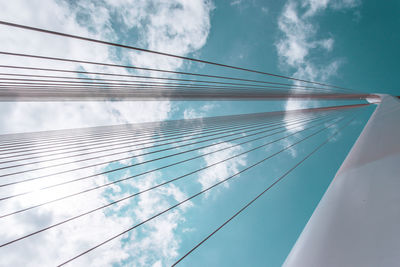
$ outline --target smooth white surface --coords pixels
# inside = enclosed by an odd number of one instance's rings
[[[382,96],[382,100],[370,119],[337,173],[284,263],[285,267],[303,266],[310,267],[350,267],[360,266],[364,267],[393,266],[400,266],[400,101],[392,96]]]

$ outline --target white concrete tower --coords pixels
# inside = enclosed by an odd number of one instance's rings
[[[376,109],[334,178],[284,263],[284,267],[357,267],[400,266],[400,100],[394,97],[382,95],[381,102]]]

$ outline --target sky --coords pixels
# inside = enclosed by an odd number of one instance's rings
[[[384,5],[375,1],[347,0],[290,0],[280,1],[234,0],[230,1],[182,0],[132,0],[72,1],[40,0],[32,1],[15,0],[11,1],[0,1],[0,19],[12,22],[132,45],[165,52],[292,76],[297,78],[331,83],[363,92],[400,95],[396,82],[400,40],[399,25],[400,2],[394,0],[385,1]],[[371,105],[364,109],[354,122],[311,158],[183,261],[180,266],[280,266],[283,262],[333,177],[374,109]],[[215,190],[205,195],[78,259],[70,266],[169,266],[252,198],[326,138],[333,129],[294,148],[266,163],[243,174]],[[271,111],[353,103],[354,101],[288,101],[186,101],[108,102],[0,103],[0,133],[10,133],[181,119]],[[70,223],[58,228],[14,244],[8,248],[0,248],[0,266],[51,266],[68,258],[147,217],[234,173],[269,153],[289,144],[284,141],[267,149],[235,159],[181,181],[140,196],[128,202]],[[0,50],[57,56],[186,71],[208,72],[220,75],[245,75],[236,72],[154,55],[133,52],[0,26]],[[139,179],[47,207],[40,208],[23,215],[1,220],[0,240],[8,240],[120,197],[156,184],[170,177],[245,151],[251,146],[243,146],[202,157],[200,161],[186,164],[183,168],[168,169],[147,175]],[[34,194],[17,201],[2,203],[1,210],[10,210],[52,198],[58,195],[100,184],[168,163],[166,160],[103,176],[97,179],[40,194]],[[141,157],[75,173],[76,177],[153,158]],[[0,56],[2,64],[61,66],[53,63],[23,60]],[[65,64],[61,67],[90,71],[118,71],[105,67]],[[1,190],[1,196],[24,191],[31,186],[41,187],[45,184],[33,183],[30,185]],[[189,155],[198,155],[212,151],[204,149]],[[60,175],[57,180],[67,179],[68,175]],[[214,148],[230,146],[228,142]],[[38,172],[31,175],[40,175],[46,172]],[[249,74],[248,78],[260,78]],[[128,73],[125,69],[117,73]]]

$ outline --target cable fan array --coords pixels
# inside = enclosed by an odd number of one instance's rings
[[[1,242],[0,249],[16,246],[21,242],[34,242],[34,237],[54,231],[81,218],[131,200],[141,195],[182,180],[188,182],[201,172],[244,155],[253,154],[258,159],[235,173],[197,192],[161,211],[109,237],[104,237],[104,241],[98,244],[91,244],[90,248],[65,260],[61,265],[68,263],[115,239],[121,238],[129,232],[159,217],[233,179],[247,179],[242,175],[252,168],[261,167],[265,161],[282,154],[301,143],[316,136],[328,137],[321,144],[316,144],[314,149],[286,171],[250,202],[248,203],[209,236],[194,247],[196,248],[287,175],[351,123],[358,114],[353,112],[369,104],[354,105],[309,109],[281,112],[269,112],[229,116],[209,117],[200,119],[182,120],[65,130],[5,135],[0,137],[1,195],[0,202],[2,206],[0,220],[11,219],[16,216],[28,216],[30,212],[46,209],[57,209],[59,203],[66,207],[74,204],[74,199],[79,198],[82,203],[94,192],[101,192],[113,186],[142,177],[161,170],[186,170],[178,175],[169,177],[163,176],[163,181],[130,194],[113,192],[113,198],[107,203],[99,203],[90,209],[83,209],[80,213],[68,218],[62,218],[55,222],[37,229],[21,229],[21,234]],[[187,163],[201,161],[205,156],[238,147],[245,148],[240,152],[206,166],[198,168],[199,164],[186,165],[182,168]],[[264,148],[272,146],[277,143],[279,149],[272,153],[265,152]],[[219,147],[222,142],[230,146]],[[211,148],[210,152],[204,152],[204,148]],[[190,254],[192,249],[177,262]],[[116,165],[119,161],[126,163]]]
[[[5,51],[0,51],[0,54],[20,62],[30,59],[35,61],[37,65],[28,64],[24,65],[0,65],[3,70],[0,74],[0,101],[58,101],[123,100],[202,100],[206,99],[221,100],[261,100],[289,98],[312,99],[363,99],[374,96],[338,86],[281,75],[235,66],[166,53],[64,33],[37,28],[23,25],[0,21],[1,25],[77,40],[122,49],[126,52],[133,51],[172,59],[201,64],[218,68],[212,73],[188,72],[172,70],[85,60]],[[107,68],[109,72],[97,72],[81,70],[86,66],[103,67]],[[75,64],[73,69],[45,67],[50,64]],[[227,75],[216,75],[217,69],[234,72]],[[247,78],[251,74],[258,75],[269,79]],[[147,73],[147,75],[132,74],[128,71],[139,71]]]

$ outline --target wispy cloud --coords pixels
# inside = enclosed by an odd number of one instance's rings
[[[281,67],[294,71],[293,75],[302,79],[312,79],[327,80],[330,76],[334,75],[340,62],[339,58],[321,66],[314,61],[310,55],[313,52],[325,53],[333,51],[334,39],[330,37],[318,39],[317,34],[318,27],[314,18],[317,13],[322,11],[322,5],[323,1],[316,4],[312,1],[307,4],[303,1],[303,8],[307,8],[302,14],[299,10],[299,4],[295,1],[290,0],[284,7],[284,9],[278,20],[279,29],[282,33],[282,37],[276,44],[277,51],[280,61]]]
[[[329,61],[323,64],[318,64],[311,55],[314,53],[318,53],[320,57],[324,57],[334,49],[334,38],[328,34],[325,38],[320,38],[318,32],[318,21],[316,17],[329,8],[336,9],[342,9],[353,8],[359,5],[361,1],[355,0],[302,0],[304,1],[289,0],[284,6],[283,10],[278,19],[278,26],[281,33],[281,37],[276,43],[276,47],[281,66],[281,68],[293,73],[293,75],[299,78],[304,79],[326,81],[336,73],[342,61],[340,58]]]
[[[193,205],[190,201],[185,204],[163,216],[156,219],[143,226],[141,229],[130,234],[129,240],[124,245],[125,248],[132,252],[129,260],[137,266],[147,266],[155,264],[162,264],[159,266],[165,266],[171,264],[174,258],[178,256],[178,251],[180,243],[180,239],[175,233],[180,223],[185,222],[184,212]],[[175,203],[183,200],[188,197],[179,188],[172,184],[139,196],[137,201],[137,207],[133,212],[133,217],[139,222],[148,218],[158,212],[160,212],[170,207],[171,203]],[[161,174],[156,175],[149,175],[137,182],[132,182],[130,185],[140,191],[148,188],[160,182]]]
[[[201,185],[203,189],[207,188],[212,185],[227,178],[228,177],[238,172],[241,167],[246,165],[246,155],[242,155],[213,166],[200,173],[199,176],[198,181]],[[240,147],[235,147],[228,149],[204,156],[203,158],[207,167],[220,161],[228,158],[240,153],[243,149]],[[199,153],[208,153],[220,149],[226,148],[234,145],[226,142],[212,147],[201,150]],[[224,187],[229,187],[229,183],[224,183]]]
[[[234,0],[230,2],[230,5],[233,6],[238,6],[242,4],[243,0]]]
[[[198,109],[191,107],[186,108],[183,113],[184,119],[188,119],[201,118],[207,116],[208,112],[212,110],[217,107],[217,104],[213,103],[206,103]]]

